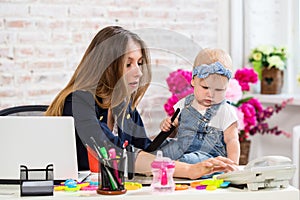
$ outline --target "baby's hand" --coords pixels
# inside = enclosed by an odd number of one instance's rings
[[[175,126],[176,128],[178,125],[178,118],[174,118],[176,119],[172,122],[174,123],[171,123],[171,118],[169,117],[165,119],[161,122],[160,127],[160,129],[165,132],[169,131],[171,127],[171,125]]]
[[[161,131],[162,131],[166,132],[170,130],[172,124],[171,123],[171,118],[169,117],[167,118],[166,118],[160,123],[160,127]]]

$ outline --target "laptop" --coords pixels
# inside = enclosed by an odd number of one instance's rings
[[[20,165],[24,165],[29,169],[45,169],[49,164],[53,164],[53,177],[55,182],[62,181],[69,179],[74,179],[78,180],[78,171],[76,149],[75,132],[74,121],[73,117],[32,116],[4,116],[0,118],[0,183],[17,183],[20,179]]]

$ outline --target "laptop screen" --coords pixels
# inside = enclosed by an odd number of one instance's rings
[[[20,165],[24,165],[29,169],[45,169],[49,164],[53,164],[54,181],[65,180],[70,178],[78,180],[78,172],[76,152],[76,147],[74,121],[73,117],[61,117],[39,116],[5,116],[0,118],[0,181],[2,182],[9,181],[20,180]]]

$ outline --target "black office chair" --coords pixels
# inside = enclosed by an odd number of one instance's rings
[[[48,106],[49,105],[21,105],[23,106],[18,106],[6,108],[2,110],[0,110],[0,116],[6,116],[10,115],[15,116],[41,116],[45,114],[43,113],[47,110]]]

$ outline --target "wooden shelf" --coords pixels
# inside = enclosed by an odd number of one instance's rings
[[[288,105],[299,106],[300,106],[300,95],[296,94],[276,94],[272,95],[258,94],[247,94],[244,96],[252,96],[259,99],[262,103],[269,103],[273,104],[280,103],[284,100],[285,100],[289,98],[294,98],[293,102]]]

